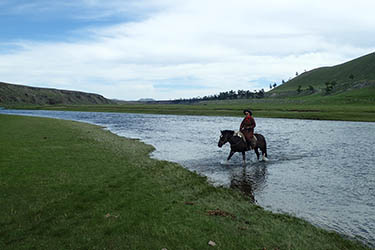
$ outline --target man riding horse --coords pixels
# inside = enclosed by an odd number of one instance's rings
[[[235,152],[240,152],[242,153],[244,164],[246,161],[245,151],[254,150],[257,156],[258,161],[260,154],[258,150],[260,149],[262,152],[262,160],[267,162],[267,145],[264,136],[258,133],[254,135],[254,129],[256,125],[255,121],[250,110],[244,110],[245,117],[241,123],[240,128],[241,133],[231,130],[221,130],[221,134],[219,139],[218,146],[221,148],[224,144],[229,143],[231,150],[228,157],[227,156],[227,161],[229,161]]]
[[[256,139],[254,136],[254,129],[256,125],[254,118],[252,116],[252,112],[249,110],[247,109],[242,112],[244,113],[245,117],[241,123],[240,128],[240,132],[242,132],[246,138],[247,146],[250,149],[254,149],[256,144]]]

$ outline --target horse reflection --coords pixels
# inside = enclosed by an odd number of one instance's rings
[[[265,164],[261,163],[251,167],[241,167],[241,170],[237,169],[233,169],[231,177],[230,186],[232,188],[238,190],[247,198],[252,202],[256,202],[254,195],[254,192],[260,191],[264,187],[266,180],[267,169]]]

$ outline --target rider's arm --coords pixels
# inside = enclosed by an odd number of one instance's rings
[[[255,121],[253,117],[251,117],[251,123],[250,128],[253,129],[257,126],[256,125]]]

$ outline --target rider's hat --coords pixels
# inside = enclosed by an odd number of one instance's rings
[[[243,110],[244,115],[247,111],[251,116],[252,114],[252,112],[248,109],[247,109]]]

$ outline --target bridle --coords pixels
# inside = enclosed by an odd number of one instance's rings
[[[225,137],[222,133],[219,140],[219,144],[222,146],[228,142],[227,135]]]

